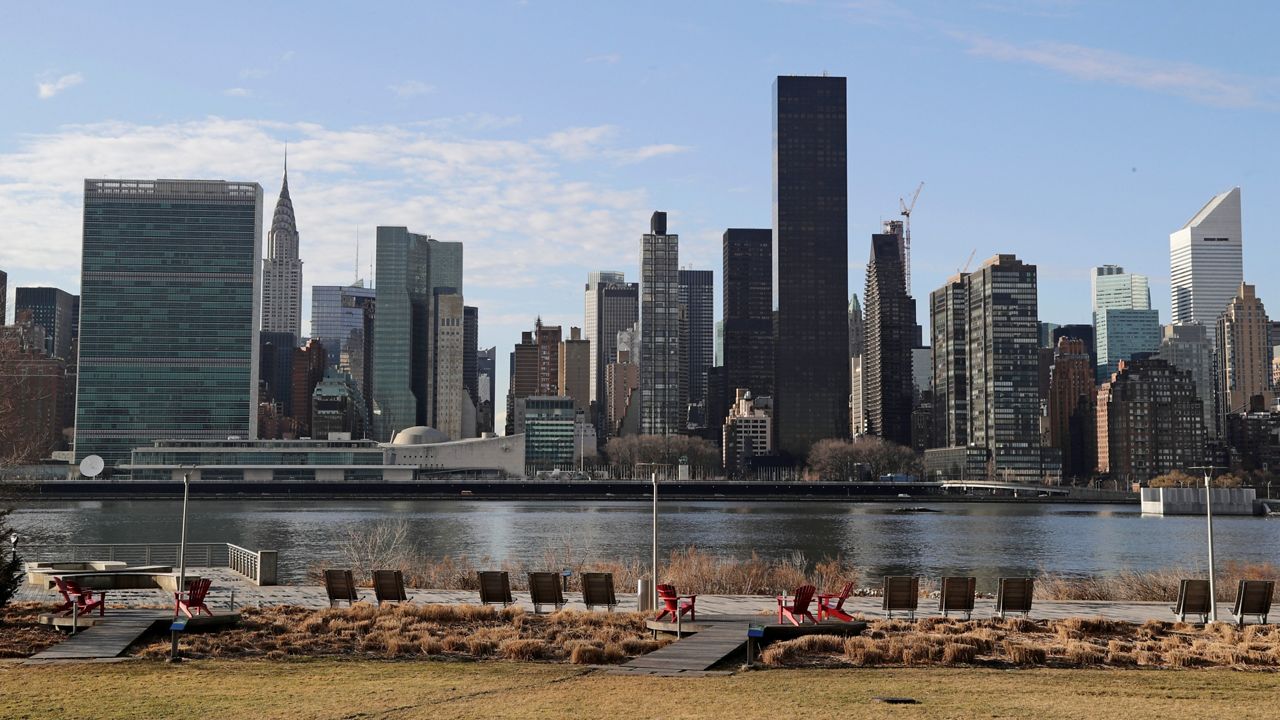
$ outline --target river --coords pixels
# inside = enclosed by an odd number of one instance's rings
[[[660,552],[692,546],[722,556],[788,557],[799,551],[811,560],[838,555],[863,572],[866,583],[889,573],[976,575],[982,587],[990,587],[998,576],[1030,573],[1107,574],[1123,569],[1194,568],[1206,566],[1204,518],[1142,516],[1135,505],[1081,505],[1046,503],[912,503],[938,512],[895,512],[905,506],[891,503],[707,501],[673,501],[660,504]],[[640,502],[420,500],[256,500],[192,498],[188,539],[192,542],[230,542],[252,549],[277,549],[283,580],[300,580],[315,561],[336,558],[338,546],[348,534],[390,521],[406,523],[421,551],[432,556],[466,556],[474,560],[529,562],[542,559],[548,550],[571,548],[577,558],[641,560],[649,556],[652,505]],[[178,542],[181,502],[166,500],[121,500],[117,501],[39,501],[27,503],[13,516],[13,525],[32,542],[123,543]],[[1255,517],[1215,517],[1215,548],[1219,561],[1274,562],[1280,559],[1280,519]]]

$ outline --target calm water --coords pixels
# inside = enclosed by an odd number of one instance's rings
[[[940,513],[895,513],[893,504],[818,502],[664,502],[660,507],[661,552],[692,545],[724,556],[786,557],[799,550],[811,560],[840,554],[871,579],[886,573],[907,572],[935,576],[945,573],[975,574],[986,587],[999,575],[1043,571],[1101,575],[1118,570],[1205,565],[1205,530],[1203,517],[1142,517],[1136,505],[1099,505],[942,503],[927,505]],[[651,506],[643,502],[593,503],[552,501],[386,501],[214,500],[192,499],[189,535],[191,542],[230,542],[252,549],[277,549],[284,578],[299,579],[313,558],[334,558],[334,547],[348,532],[390,520],[405,520],[422,549],[434,556],[456,555],[522,562],[540,560],[548,550],[572,547],[577,555],[601,559],[643,559],[649,556]],[[42,532],[44,542],[118,543],[178,541],[180,502],[148,500],[126,501],[41,502],[21,508],[13,518],[20,532]],[[1214,519],[1217,558],[1253,562],[1280,562],[1280,518],[1223,517]]]

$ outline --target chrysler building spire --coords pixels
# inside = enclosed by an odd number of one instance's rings
[[[286,148],[284,172],[280,194],[274,212],[267,240],[267,257],[264,261],[262,330],[266,332],[291,332],[297,339],[300,334],[302,279],[302,263],[299,257],[299,235],[288,184]]]

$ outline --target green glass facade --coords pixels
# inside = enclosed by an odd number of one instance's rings
[[[575,423],[576,415],[573,398],[558,396],[533,396],[524,399],[524,427],[526,446],[526,464],[534,468],[573,467],[575,459]]]
[[[131,450],[161,438],[216,439],[255,437],[261,278],[262,188],[256,183],[191,180],[85,180],[85,187],[75,457],[77,462],[91,454],[102,455],[108,469],[129,462]]]
[[[408,232],[406,227],[381,227],[377,227],[376,312],[374,324],[373,397],[374,438],[387,442],[399,431],[409,427],[430,425],[429,381],[432,366],[430,333],[435,291],[447,288],[458,294],[462,294],[462,243],[440,242],[427,236]]]

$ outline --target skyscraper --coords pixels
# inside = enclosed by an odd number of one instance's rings
[[[7,300],[7,272],[0,270],[0,325],[6,324]]]
[[[478,391],[480,395],[480,401],[477,407],[477,432],[481,434],[495,432],[496,386],[496,346],[476,351],[476,367]]]
[[[930,294],[930,304],[934,399],[934,440],[941,447],[958,447],[967,445],[969,440],[969,378],[967,362],[968,350],[968,273],[960,273],[948,279],[944,285]]]
[[[263,261],[262,329],[271,332],[290,332],[298,339],[301,325],[302,262],[299,258],[299,238],[294,211],[289,192],[286,161],[281,190],[274,212],[271,226],[267,238],[267,256]]]
[[[774,248],[777,301],[777,337],[775,371],[775,423],[778,451],[802,462],[813,443],[821,439],[849,437],[850,378],[848,346],[848,239],[846,78],[779,76],[774,87],[774,204],[776,243]]]
[[[688,384],[687,404],[706,403],[706,371],[714,364],[714,297],[713,272],[709,270],[683,270],[679,271],[679,303],[685,310],[686,321],[685,334],[680,339],[681,347],[685,349]]]
[[[30,310],[33,323],[42,327],[45,332],[45,353],[52,357],[63,359],[73,359],[71,355],[72,348],[73,308],[76,297],[58,288],[38,287],[20,287],[16,289],[15,304],[16,311]]]
[[[558,356],[558,378],[559,394],[573,398],[575,410],[586,412],[590,405],[588,398],[590,391],[589,377],[590,349],[589,342],[582,338],[580,328],[570,327],[570,338],[561,341]]]
[[[464,410],[466,391],[464,384],[465,353],[465,310],[463,296],[451,288],[437,288],[434,292],[430,354],[430,378],[428,389],[428,424],[454,440],[474,436],[474,428],[464,426]]]
[[[969,444],[988,447],[997,472],[1017,480],[1032,481],[1041,479],[1044,471],[1040,435],[1037,268],[1019,260],[1013,255],[996,255],[966,278],[968,299],[967,358],[969,401]]]
[[[1062,338],[1054,350],[1047,410],[1047,437],[1049,445],[1061,451],[1063,477],[1068,478],[1088,478],[1096,468],[1096,392],[1094,380],[1095,369],[1091,364],[1084,342],[1078,339]]]
[[[543,324],[540,317],[536,319],[534,336],[538,349],[537,374],[537,394],[544,396],[557,396],[561,395],[559,381],[559,351],[562,338],[562,328],[558,325],[552,326]]]
[[[904,270],[897,234],[874,234],[866,275],[865,302],[865,331],[862,370],[866,432],[897,444],[910,446],[911,440],[911,416],[913,404],[913,375],[912,368],[916,313],[914,301],[906,294]]]
[[[587,324],[585,335],[589,344],[591,359],[590,382],[597,411],[597,420],[602,419],[610,402],[604,372],[606,367],[616,360],[618,333],[634,326],[639,321],[639,284],[626,282],[622,273],[591,273],[587,287]],[[607,436],[607,429],[601,421],[596,424],[601,437]]]
[[[1240,189],[1236,187],[1213,198],[1184,226],[1170,235],[1171,269],[1171,321],[1174,325],[1195,322],[1204,325],[1212,341],[1219,315],[1226,309],[1243,280],[1241,204]]]
[[[262,189],[257,183],[198,180],[85,180],[75,461],[94,453],[103,457],[109,468],[129,460],[132,449],[162,438],[219,439],[256,436],[262,240]]]
[[[722,235],[722,290],[724,321],[724,364],[727,389],[748,388],[756,397],[771,396],[773,392],[774,354],[772,299],[772,229],[729,228]],[[720,399],[727,408],[728,397]]]
[[[474,306],[464,306],[463,365],[463,384],[473,408],[478,411],[480,406],[480,393],[478,385],[478,354],[479,308]]]
[[[462,243],[438,241],[428,236],[408,232],[406,228],[379,226],[377,230],[377,269],[373,372],[374,438],[386,442],[400,430],[413,426],[430,424],[433,411],[430,401],[430,385],[434,363],[432,359],[434,305],[437,290],[448,289],[460,295],[462,291]]]
[[[1216,418],[1217,406],[1216,402],[1217,392],[1213,364],[1214,350],[1203,325],[1196,323],[1164,326],[1161,347],[1156,356],[1181,371],[1189,373],[1198,397],[1202,402],[1205,436],[1210,439],[1219,437]]]
[[[1159,359],[1152,358],[1138,361],[1124,361],[1114,375],[1096,391],[1098,471],[1127,482],[1141,482],[1176,469],[1183,469],[1203,461],[1204,434],[1201,422],[1202,410],[1189,373],[1180,370]]]
[[[862,307],[855,292],[850,299],[848,312],[849,332],[849,352],[851,357],[862,355],[864,346],[864,321]]]
[[[1161,331],[1157,310],[1151,309],[1148,278],[1144,275],[1125,272],[1122,267],[1113,264],[1094,268],[1092,278],[1093,306],[1097,359],[1096,378],[1098,382],[1105,381],[1117,369],[1119,361],[1131,359],[1140,353],[1151,354],[1159,350]]]
[[[642,236],[641,244],[640,323],[641,347],[640,377],[641,433],[652,435],[674,434],[684,428],[684,408],[680,408],[680,302],[678,264],[678,235],[667,233],[667,217],[665,212],[657,211],[652,214],[650,232]]]
[[[517,418],[517,402],[539,394],[539,354],[534,332],[523,331],[520,343],[516,344],[510,354],[509,377],[509,388],[506,399],[506,409],[504,435],[512,435],[523,431],[523,417]]]
[[[1241,283],[1238,292],[1218,319],[1217,336],[1219,427],[1225,428],[1227,415],[1252,411],[1256,405],[1259,410],[1271,410],[1275,397],[1271,379],[1272,346],[1269,321],[1263,303],[1257,296],[1253,285]]]
[[[346,286],[313,286],[311,296],[312,306],[310,322],[311,326],[310,337],[320,340],[325,347],[328,366],[338,366],[342,355],[352,343],[364,342],[364,330],[365,308],[374,305],[376,293],[373,288],[365,288],[362,280],[357,280],[354,284]]]

